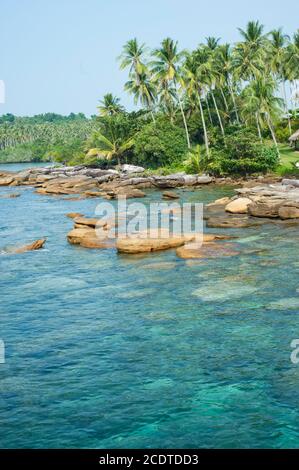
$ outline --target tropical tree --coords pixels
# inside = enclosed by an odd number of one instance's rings
[[[162,41],[160,48],[154,50],[153,53],[154,60],[152,62],[152,70],[155,77],[155,81],[159,81],[164,82],[164,86],[168,89],[167,93],[169,94],[172,86],[178,101],[185,129],[187,144],[189,148],[191,147],[187,123],[182,101],[178,88],[178,84],[181,79],[181,75],[180,66],[184,55],[183,51],[178,51],[178,43],[170,38],[167,38]]]
[[[106,93],[100,103],[98,107],[99,112],[100,116],[111,116],[120,112],[124,112],[124,107],[120,105],[120,99],[112,94],[113,93]]]
[[[153,121],[155,121],[154,112],[153,113],[155,103],[156,95],[156,87],[151,79],[146,70],[140,74],[131,74],[131,80],[127,81],[124,88],[128,93],[133,95],[135,104],[139,103],[147,108],[151,113]]]
[[[246,109],[246,105],[254,112],[257,119],[257,124],[261,122],[260,119],[262,118],[268,127],[279,155],[279,150],[274,129],[273,121],[281,111],[282,100],[274,95],[277,88],[277,85],[274,79],[270,76],[265,77],[260,77],[252,81],[245,89],[243,93],[245,105],[244,109]]]
[[[200,80],[202,77],[203,70],[198,67],[197,58],[195,54],[185,53],[185,61],[183,67],[183,72],[181,81],[186,91],[189,100],[196,100],[199,106],[200,113],[204,134],[204,138],[206,150],[207,155],[209,156],[209,143],[206,124],[202,105],[201,98],[204,92],[204,87]]]
[[[270,32],[271,38],[269,49],[269,63],[270,69],[277,81],[282,83],[282,89],[283,93],[284,105],[286,116],[288,120],[289,134],[292,135],[292,130],[290,117],[288,107],[286,88],[286,81],[288,80],[290,71],[287,65],[287,46],[289,42],[289,36],[284,34],[283,33],[281,28],[279,28]]]

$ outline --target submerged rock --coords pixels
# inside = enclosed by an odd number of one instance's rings
[[[178,194],[173,191],[164,191],[162,194],[163,199],[178,199],[181,197]]]

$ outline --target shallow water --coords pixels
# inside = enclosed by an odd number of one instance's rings
[[[15,199],[0,199],[0,247],[22,244],[47,236],[45,250],[16,255],[0,255],[1,315],[0,337],[6,344],[6,364],[0,364],[0,447],[77,447],[90,448],[119,447],[215,447],[219,448],[260,447],[299,447],[299,367],[290,362],[291,341],[299,336],[298,248],[299,230],[268,225],[257,228],[224,231],[238,234],[239,256],[206,260],[179,260],[173,250],[144,256],[117,255],[114,250],[91,250],[69,245],[65,238],[73,223],[64,215],[71,211],[93,216],[96,200],[68,201],[62,198],[37,195],[28,187],[8,188],[0,188],[0,195],[18,191],[22,196]],[[231,193],[232,189],[207,187],[195,192],[179,191],[184,200],[206,202]],[[150,192],[142,202],[160,200],[159,192]]]

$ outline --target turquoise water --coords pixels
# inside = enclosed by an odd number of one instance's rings
[[[23,244],[46,235],[46,249],[25,254],[0,256],[1,322],[0,336],[6,344],[6,363],[0,365],[0,447],[66,447],[70,448],[195,447],[237,448],[244,447],[299,447],[299,367],[290,362],[290,340],[299,337],[298,229],[266,225],[260,228],[237,230],[239,257],[194,261],[178,260],[173,250],[144,256],[117,255],[113,250],[91,250],[69,245],[65,236],[72,226],[72,220],[65,217],[66,212],[77,211],[93,216],[96,200],[69,201],[60,198],[37,195],[28,187],[0,188],[0,195],[11,192],[21,192],[21,198],[0,200],[0,247]],[[229,188],[207,188],[193,192],[180,192],[184,200],[206,202],[232,192]],[[159,192],[149,192],[144,202],[161,199]]]

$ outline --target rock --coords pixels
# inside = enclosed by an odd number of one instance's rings
[[[164,191],[162,195],[163,199],[179,199],[180,197],[179,195],[172,191]]]
[[[88,227],[84,228],[79,228],[73,229],[67,234],[67,238],[70,244],[79,244],[83,241],[84,237],[85,239],[90,238],[95,238],[96,236],[94,228]]]
[[[94,228],[97,227],[104,227],[107,225],[107,221],[105,220],[98,219],[94,218],[80,217],[75,217],[74,220],[75,224],[79,224],[80,225]]]
[[[255,226],[259,225],[263,223],[263,221],[259,221],[252,219],[249,217],[238,218],[232,217],[228,217],[222,216],[224,217],[212,217],[208,219],[206,225],[210,228],[243,228]]]
[[[142,167],[133,165],[126,164],[122,164],[120,168],[122,172],[126,173],[127,174],[142,173],[146,170]]]
[[[80,246],[85,247],[83,248],[98,249],[104,249],[115,248],[116,242],[115,244],[115,240],[107,239],[109,238],[104,239],[100,239],[91,237],[86,237],[88,238],[83,238],[81,242],[80,241]]]
[[[227,212],[239,214],[243,214],[247,213],[248,209],[248,206],[252,203],[251,199],[242,197],[234,200],[230,202],[226,205],[225,210]]]
[[[197,181],[198,184],[208,184],[212,182],[213,182],[213,178],[207,175],[201,175],[203,176],[198,176]]]
[[[21,196],[21,194],[19,193],[12,193],[8,194],[5,194],[0,196],[2,198],[16,198]]]
[[[149,237],[147,233],[143,232],[139,232],[138,234],[127,237],[119,237],[116,243],[116,247],[119,252],[132,254],[150,252],[161,250],[164,250],[177,247],[183,245],[184,243],[192,241],[194,239],[194,235],[182,235],[166,236],[166,232],[161,231],[161,232],[156,231],[156,233],[153,231],[152,233],[153,237]]]
[[[84,215],[80,213],[74,212],[69,212],[71,213],[67,213],[66,216],[73,219],[79,217],[84,217]]]
[[[219,206],[228,204],[231,200],[232,199],[228,197],[224,197],[219,199],[218,199],[213,202],[206,205],[206,207],[211,207],[216,206],[220,205]]]
[[[86,190],[84,194],[88,197],[101,197],[102,195],[101,191],[99,190],[95,190],[97,191],[88,190],[87,192]]]
[[[283,179],[282,181],[282,185],[288,185],[299,188],[299,180],[297,179]]]
[[[37,240],[32,243],[16,249],[13,252],[18,254],[23,253],[29,251],[37,250],[42,249],[46,241],[46,239],[41,239]]]
[[[145,193],[140,190],[136,188],[130,188],[126,186],[125,187],[121,187],[118,189],[113,190],[109,190],[102,196],[106,199],[114,199],[120,197],[132,198],[136,198],[145,197]]]
[[[154,186],[155,186],[162,189],[173,188],[180,186],[182,186],[185,184],[184,175],[179,175],[159,176],[153,176],[152,178]]]
[[[184,181],[184,185],[189,186],[193,186],[197,184],[199,179],[198,175],[184,175],[183,177]]]
[[[278,212],[280,205],[281,207],[282,201],[278,202],[274,200],[274,201],[269,198],[268,197],[269,200],[258,201],[252,203],[248,206],[248,210],[249,214],[255,217],[270,218],[274,218],[279,217]]]
[[[278,210],[278,214],[281,219],[294,219],[298,218],[299,220],[299,204],[298,207],[292,206],[281,206]]]
[[[10,185],[14,180],[14,177],[10,176],[8,176],[0,178],[0,186],[6,186]]]
[[[239,252],[233,249],[230,243],[223,243],[211,242],[209,243],[204,243],[200,248],[197,243],[186,244],[186,245],[179,247],[176,251],[177,256],[184,259],[190,259],[211,258],[227,256],[235,256],[239,254]]]

